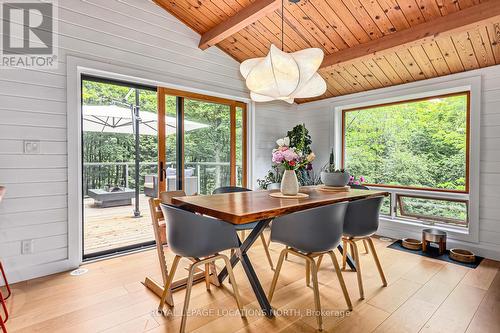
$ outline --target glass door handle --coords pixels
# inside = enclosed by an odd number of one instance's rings
[[[166,180],[166,169],[164,167],[164,163],[162,162],[160,162],[159,167],[160,171],[159,174],[160,182],[164,181],[165,178]]]

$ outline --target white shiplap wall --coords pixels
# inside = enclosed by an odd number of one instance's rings
[[[274,102],[262,103],[255,103],[254,138],[254,146],[253,183],[255,188],[257,188],[256,180],[264,177],[271,166],[271,157],[272,151],[276,146],[276,140],[285,136],[288,131],[300,122],[298,116],[296,103],[291,105],[285,102],[279,101]]]
[[[11,281],[18,281],[70,268],[67,264],[68,253],[67,150],[67,83],[66,60],[68,56],[77,57],[133,69],[167,84],[205,91],[213,94],[246,98],[247,93],[239,73],[239,64],[217,48],[202,51],[198,48],[199,36],[149,0],[59,0],[59,67],[55,70],[36,70],[18,69],[0,70],[0,183],[7,186],[7,196],[0,206],[0,257],[5,265]],[[23,140],[40,140],[42,153],[35,155],[23,155]],[[21,256],[21,241],[25,239],[34,239],[34,254]]]
[[[427,85],[436,84],[443,84],[480,76],[481,80],[481,88],[480,163],[479,206],[479,243],[455,242],[459,246],[472,249],[478,253],[491,258],[500,259],[500,111],[500,65],[479,70],[393,87],[387,88],[315,102],[298,105],[298,118],[303,120],[312,134],[315,150],[319,157],[318,163],[325,163],[329,147],[334,144],[333,139],[333,111],[335,106],[353,104],[370,101],[379,101],[394,95],[406,96],[407,90],[420,86],[424,90]],[[393,237],[408,237],[412,235],[395,227],[381,229],[385,235]],[[413,237],[420,237],[418,233],[413,233]]]

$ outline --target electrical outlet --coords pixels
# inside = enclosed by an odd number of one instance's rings
[[[24,143],[24,153],[27,154],[39,154],[40,152],[40,141],[34,140],[25,140]]]
[[[34,250],[34,242],[31,238],[31,240],[23,240],[21,246],[22,246],[21,253],[24,255],[33,254]]]

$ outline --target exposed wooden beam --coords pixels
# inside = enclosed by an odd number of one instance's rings
[[[282,1],[278,0],[257,0],[234,15],[228,18],[226,21],[222,22],[203,34],[200,41],[199,46],[203,50],[220,42],[230,36],[236,33],[245,27],[257,21],[261,18],[271,13],[280,7]]]
[[[374,55],[384,51],[390,51],[397,47],[416,42],[421,42],[425,39],[432,38],[454,32],[470,29],[471,25],[475,25],[481,22],[500,16],[500,0],[488,0],[476,5],[445,16],[440,17],[435,19],[386,36],[336,52],[326,56],[321,66],[321,68],[352,61],[356,59]]]

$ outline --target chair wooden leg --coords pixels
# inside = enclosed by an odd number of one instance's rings
[[[285,260],[289,261],[288,260],[288,252],[286,252],[285,255]],[[290,248],[287,246],[284,248],[288,250]]]
[[[318,274],[318,268],[315,263],[313,258],[308,258],[307,262],[311,268],[312,277],[313,283],[314,299],[314,303],[316,310],[316,319],[318,323],[318,330],[321,331],[323,330],[323,318],[321,315],[321,301],[319,295]]]
[[[195,263],[196,264],[192,264],[189,270],[189,273],[186,285],[186,291],[183,309],[181,323],[180,328],[180,332],[183,333],[185,332],[187,318],[187,314],[190,298],[193,282],[194,278],[194,274],[197,264]]]
[[[287,247],[281,251],[280,255],[275,271],[273,278],[268,295],[268,299],[270,303],[271,302],[277,283],[278,279],[282,266],[283,262],[288,251]]]
[[[268,261],[272,271],[273,270],[274,270],[272,259],[270,255],[269,249],[267,245],[266,240],[263,234],[260,235],[260,236],[265,253]]]
[[[366,239],[363,239],[363,242],[365,253],[366,254],[370,253],[369,252],[368,248],[367,241]]]
[[[343,240],[343,244],[342,261],[342,270],[344,270],[346,269],[347,253],[347,242],[344,238]]]
[[[331,258],[337,277],[340,285],[343,292],[344,297],[349,310],[352,310],[353,308],[347,288],[341,272],[340,269],[335,253],[333,251],[329,251],[329,254]]]
[[[367,241],[369,245],[371,251],[378,270],[384,287],[387,286],[387,282],[381,265],[376,251],[372,240],[371,238],[367,238]]]
[[[320,266],[322,262],[323,256],[323,254],[321,254],[318,259],[317,264],[316,263],[318,271],[320,270]]]
[[[237,305],[238,308],[241,316],[245,317],[243,310],[242,302],[240,296],[237,284],[234,275],[233,270],[228,257],[224,255],[220,255],[223,259],[225,263],[226,269],[227,269],[229,278],[231,282],[231,284]]]
[[[203,266],[205,266],[205,278],[206,290],[209,291],[210,289],[210,265],[211,264],[207,263]]]
[[[354,258],[357,276],[359,292],[360,294],[360,299],[364,299],[364,292],[362,279],[359,254],[358,248],[355,242],[356,241],[350,241],[352,253]]]
[[[179,262],[181,258],[181,257],[176,255],[174,258],[171,269],[168,276],[167,280],[165,284],[163,293],[161,297],[160,302],[158,309],[160,312],[163,311],[167,296],[170,294],[170,287],[172,283]]]
[[[306,273],[305,271],[306,277],[306,286],[310,286],[311,269],[310,261],[306,261]]]
[[[313,258],[308,258],[307,262],[310,267],[312,275],[313,289],[314,293],[315,309],[317,313],[316,318],[317,316],[318,330],[322,332],[322,323],[321,306],[319,290],[318,279],[318,270]]]

